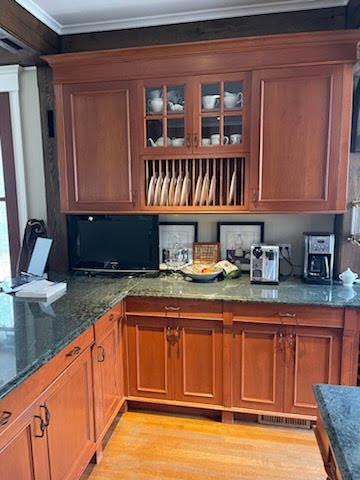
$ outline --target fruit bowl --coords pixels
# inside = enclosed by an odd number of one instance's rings
[[[182,269],[183,274],[187,277],[189,277],[193,280],[199,282],[208,282],[214,280],[218,275],[222,273],[222,269],[218,269],[218,268],[212,265],[196,264],[191,264],[193,265],[188,265]]]

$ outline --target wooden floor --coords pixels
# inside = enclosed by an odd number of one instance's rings
[[[98,480],[114,479],[121,480],[169,479],[186,480],[308,480],[326,480],[324,471],[313,431],[280,427],[272,427],[247,423],[228,425],[206,419],[202,419],[155,414],[126,412],[115,427],[105,448],[102,462],[98,466],[90,465],[81,479]]]

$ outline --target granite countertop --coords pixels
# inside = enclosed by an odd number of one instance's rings
[[[245,275],[239,279],[229,280],[203,284],[178,280],[172,280],[167,277],[152,278],[119,278],[89,277],[68,275],[64,277],[68,284],[67,293],[49,306],[42,302],[24,300],[0,292],[0,400],[48,361],[116,304],[127,296],[141,296],[250,302],[319,305],[334,307],[346,306],[360,308],[360,285],[349,289],[340,285],[332,286],[305,285],[298,279],[287,280],[278,286],[250,285],[249,277]]]
[[[360,387],[349,387],[326,385],[315,385],[313,388],[319,411],[332,447],[334,454],[341,476],[343,480],[360,480],[360,474]]]

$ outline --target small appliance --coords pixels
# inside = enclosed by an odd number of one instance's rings
[[[305,251],[304,258],[304,264],[303,279],[305,283],[318,284],[324,284],[329,285],[333,283],[333,270],[334,258],[335,236],[334,234],[326,232],[304,232],[304,247]]]
[[[270,284],[275,285],[279,283],[279,246],[271,245],[264,245],[252,245],[250,252],[250,279],[252,284]]]

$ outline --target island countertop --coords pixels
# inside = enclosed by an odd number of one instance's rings
[[[298,279],[291,279],[277,286],[251,285],[247,275],[237,279],[202,284],[179,280],[175,281],[166,277],[152,278],[117,278],[91,277],[68,275],[65,279],[68,285],[67,293],[49,306],[42,302],[20,299],[0,292],[0,400],[64,348],[116,304],[128,296],[143,297],[156,297],[244,302],[289,304],[360,308],[360,285],[349,289],[340,285],[328,286],[306,285]]]
[[[360,474],[360,387],[348,387],[328,385],[315,385],[313,388],[315,397],[321,417],[335,456],[336,462],[343,480],[360,480]]]

